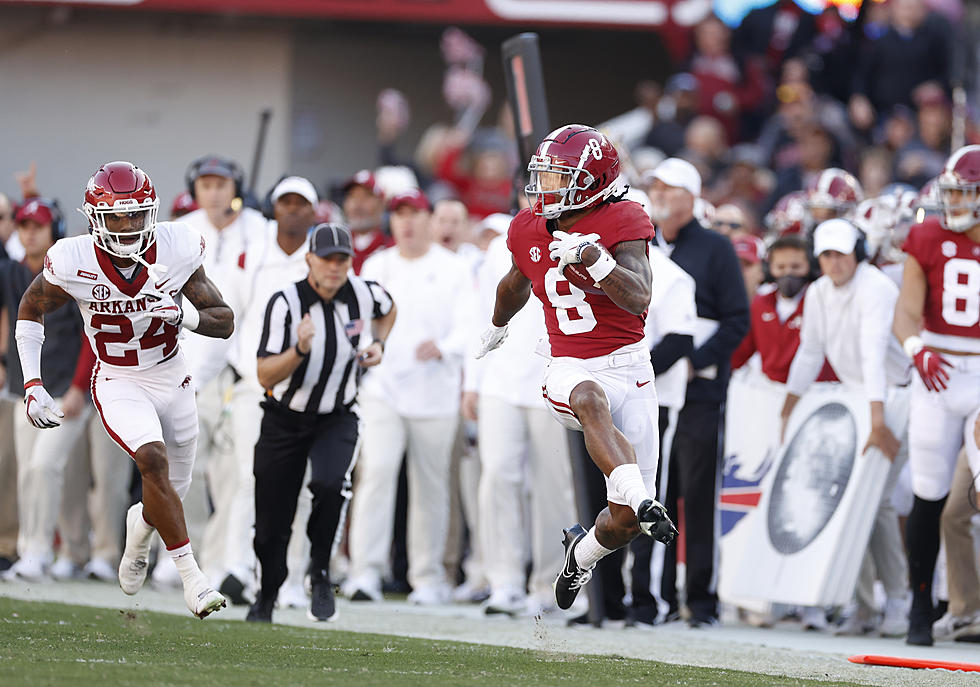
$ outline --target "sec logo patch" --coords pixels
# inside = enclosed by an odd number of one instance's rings
[[[536,246],[529,248],[529,256],[532,262],[536,263],[540,261],[541,257],[541,253],[540,249]]]
[[[92,288],[92,294],[94,298],[101,301],[109,298],[110,294],[109,287],[103,284],[98,284]]]

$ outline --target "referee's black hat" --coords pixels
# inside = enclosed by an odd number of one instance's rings
[[[345,225],[334,223],[321,223],[314,228],[310,236],[309,252],[324,258],[336,253],[341,253],[352,256],[353,254],[351,232]]]

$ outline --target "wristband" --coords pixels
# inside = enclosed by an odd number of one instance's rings
[[[35,386],[43,386],[43,382],[39,379],[34,379],[24,384],[24,389],[25,391]]]
[[[924,346],[923,340],[916,334],[905,339],[903,343],[903,349],[910,358],[914,358],[921,350]]]
[[[298,341],[297,344],[295,344],[293,348],[296,353],[299,357],[304,358],[308,357],[310,355],[310,351],[304,353],[300,350],[298,346]]]
[[[181,324],[182,327],[191,331],[196,330],[200,322],[200,315],[196,308],[192,307],[182,309],[183,317]]]
[[[604,279],[616,268],[617,264],[616,260],[608,253],[600,248],[600,257],[594,264],[585,267],[592,279],[597,283]]]

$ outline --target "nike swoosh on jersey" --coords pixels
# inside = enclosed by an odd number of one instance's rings
[[[640,388],[650,383],[651,379],[641,383],[640,381],[636,381],[636,385],[639,389]]]

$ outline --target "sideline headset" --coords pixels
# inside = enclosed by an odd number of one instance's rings
[[[235,185],[235,198],[244,199],[245,173],[241,166],[232,159],[216,155],[205,155],[191,162],[185,174],[185,184],[190,195],[196,202],[195,187],[195,181],[202,175],[202,169],[209,167],[221,167],[227,169],[230,173]]]

